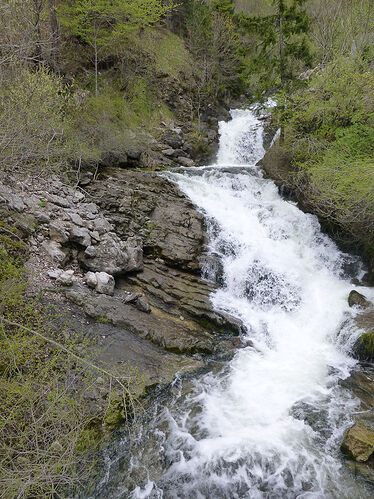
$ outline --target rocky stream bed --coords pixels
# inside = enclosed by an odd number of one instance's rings
[[[208,265],[218,267],[221,263],[206,250],[208,239],[204,218],[182,191],[164,175],[146,170],[130,169],[109,166],[102,169],[97,179],[88,178],[83,187],[64,184],[57,176],[47,180],[7,178],[0,185],[0,209],[2,219],[16,228],[16,234],[29,246],[29,292],[34,295],[42,294],[43,302],[60,314],[71,330],[96,340],[100,347],[100,358],[109,363],[128,362],[137,367],[145,381],[144,389],[171,383],[177,373],[195,372],[203,368],[211,357],[230,358],[238,347],[244,346],[241,336],[243,326],[239,320],[214,308],[210,297],[219,285],[201,278],[202,269]],[[355,395],[361,404],[354,415],[355,422],[346,433],[342,447],[351,470],[374,482],[374,386],[373,357],[374,317],[373,304],[356,292],[349,304],[357,309],[356,322],[362,333],[354,348],[354,352],[361,362],[341,384]],[[182,163],[170,145],[163,155],[177,158],[176,162]]]

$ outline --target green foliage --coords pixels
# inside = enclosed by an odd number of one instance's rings
[[[172,0],[165,3],[159,0],[79,0],[72,3],[63,3],[59,11],[60,21],[70,35],[76,36],[93,48],[95,71],[96,95],[98,92],[98,61],[105,48],[124,42],[132,31],[157,24],[173,7]]]
[[[194,62],[189,52],[188,52],[182,39],[173,33],[159,30],[147,30],[137,42],[141,45],[141,49],[150,57],[150,68],[154,67],[156,75],[168,75],[178,79],[180,73],[191,73]]]
[[[203,0],[188,0],[185,5],[185,21],[187,33],[187,46],[195,58],[196,88],[195,92],[198,110],[197,114],[199,115],[199,108],[208,99],[221,100],[226,94],[237,94],[242,88],[242,81],[240,76],[241,62],[239,55],[240,41],[239,34],[233,20],[233,4],[229,1],[216,1],[208,4]]]
[[[128,420],[138,409],[137,398],[142,395],[144,380],[132,366],[124,365],[114,369],[98,364],[89,353],[93,349],[93,345],[86,343],[63,328],[50,328],[57,318],[53,315],[48,316],[46,309],[25,295],[26,287],[24,272],[17,258],[8,253],[3,245],[0,249],[0,487],[2,497],[66,497],[81,489],[83,483],[91,477],[95,467],[95,458],[93,454],[103,438],[105,429]],[[114,405],[122,417],[107,424],[106,419]]]
[[[243,57],[245,61],[243,70],[244,76],[249,83],[251,88],[258,98],[270,90],[276,88],[284,88],[289,92],[298,83],[297,76],[305,67],[311,64],[312,60],[310,46],[307,36],[310,26],[310,20],[304,5],[307,0],[273,0],[274,11],[267,15],[251,16],[242,12],[237,15],[238,22],[243,32],[247,37],[247,43],[243,50]]]
[[[324,0],[309,0],[308,5],[308,12],[312,19],[311,32],[314,47],[315,47],[317,60],[324,63],[330,62],[336,58],[343,56],[347,57],[354,56],[363,58],[368,62],[373,59],[374,53],[373,35],[374,31],[374,3],[370,0],[330,0],[328,3]]]
[[[299,172],[295,179],[308,191],[308,196],[319,214],[338,223],[357,240],[370,242],[374,240],[374,74],[368,70],[366,63],[359,58],[340,58],[310,79],[309,88],[292,96],[291,101],[287,95],[288,107],[283,123],[285,132],[285,146],[293,155],[293,163]]]
[[[161,104],[150,88],[149,84],[143,78],[133,78],[127,85],[128,90],[125,94],[116,88],[112,81],[103,82],[102,92],[97,96],[89,94],[83,97],[78,105],[73,98],[70,104],[69,111],[71,126],[68,138],[71,158],[78,162],[82,161],[93,164],[100,162],[107,154],[114,154],[118,156],[125,154],[130,147],[136,146],[138,138],[134,136],[134,130],[141,128],[145,131],[151,131],[160,121],[171,118],[171,113],[165,105]]]
[[[22,166],[56,168],[64,164],[66,160],[66,152],[63,145],[65,132],[68,125],[64,112],[68,97],[68,93],[62,84],[61,79],[46,68],[40,67],[35,71],[14,65],[11,70],[4,74],[2,84],[0,88],[0,168],[5,169],[12,169]]]

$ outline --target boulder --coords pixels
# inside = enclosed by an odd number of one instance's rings
[[[91,237],[89,232],[88,229],[76,226],[73,226],[70,231],[70,241],[71,241],[85,247],[87,247],[91,246]]]
[[[113,230],[113,227],[105,218],[101,217],[99,218],[95,218],[93,221],[94,230],[96,230],[100,236],[101,235],[102,235]]]
[[[183,166],[187,167],[191,167],[196,165],[195,164],[193,160],[189,158],[180,156],[177,158],[177,162]]]
[[[167,148],[169,149],[162,150],[162,154],[166,155],[164,156],[168,156],[170,157],[174,155],[175,151],[175,149],[171,148]]]
[[[374,452],[374,430],[362,423],[358,422],[351,427],[346,433],[341,448],[342,452],[356,461],[361,462],[367,462]]]
[[[355,355],[359,360],[364,361],[374,361],[374,311],[370,306],[370,308],[362,312],[355,317],[355,323],[358,328],[364,331],[354,344],[353,351]]]
[[[365,296],[358,292],[354,290],[352,290],[349,295],[348,299],[348,303],[350,307],[357,306],[361,308],[369,308],[372,304],[371,302],[367,300]]]
[[[174,149],[180,149],[183,143],[183,140],[179,134],[172,130],[169,130],[165,132],[164,133],[162,137],[162,142],[163,142],[168,145]]]
[[[48,277],[50,277],[52,279],[56,279],[61,275],[62,271],[61,269],[54,269],[56,270],[51,270],[47,272]]]
[[[54,204],[63,208],[69,208],[71,204],[65,197],[60,196],[48,193],[47,195],[46,193],[46,199],[50,202]]]
[[[88,287],[89,286],[91,288],[95,288],[97,284],[97,276],[95,272],[87,272],[85,275],[85,281]]]
[[[362,333],[355,343],[353,347],[353,351],[356,358],[362,361],[366,361],[373,362],[374,360],[374,330]]]
[[[59,243],[64,244],[69,240],[69,233],[67,228],[62,224],[60,223],[54,222],[49,224],[49,237],[53,240]]]
[[[105,294],[111,296],[114,294],[115,281],[114,280],[113,276],[108,274],[104,272],[99,272],[97,273],[96,274],[96,286],[95,288],[98,293]]]
[[[76,225],[83,227],[85,225],[83,220],[79,214],[75,212],[71,212],[73,213],[69,213],[70,218],[72,222]]]
[[[94,246],[88,246],[85,250],[84,255],[88,258],[94,258],[96,255],[97,254],[96,249]]]
[[[150,313],[151,312],[151,308],[148,302],[144,297],[140,296],[140,298],[139,296],[135,302],[135,304],[136,308],[141,311],[146,313]]]
[[[34,215],[37,220],[40,224],[46,224],[50,222],[50,216],[43,212],[35,212]]]
[[[61,244],[56,241],[49,240],[42,243],[42,247],[45,251],[50,257],[55,264],[62,266],[68,261],[69,255],[69,250],[66,248],[62,248]]]
[[[127,241],[123,241],[114,233],[108,233],[102,236],[100,243],[96,246],[96,256],[92,258],[86,257],[85,252],[81,252],[78,257],[83,266],[89,270],[96,272],[105,272],[112,275],[141,270],[143,266],[143,253],[140,241],[136,238],[128,238]]]
[[[68,270],[60,273],[56,280],[57,283],[62,285],[65,286],[71,286],[73,283],[74,270]]]

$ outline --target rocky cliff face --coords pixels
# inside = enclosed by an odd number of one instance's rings
[[[91,182],[83,189],[65,185],[57,178],[44,181],[21,183],[14,178],[8,179],[7,185],[0,183],[0,207],[2,218],[15,227],[17,236],[27,242],[30,250],[27,265],[29,270],[30,292],[34,294],[42,293],[44,302],[63,315],[73,331],[86,334],[99,342],[103,358],[110,362],[131,362],[147,380],[147,386],[170,382],[178,371],[186,371],[203,367],[205,355],[230,351],[234,346],[229,336],[240,333],[240,324],[232,318],[215,312],[212,308],[209,296],[215,289],[215,284],[204,281],[200,276],[202,265],[206,258],[204,251],[206,239],[203,217],[177,187],[163,176],[149,171],[132,171],[109,167],[101,173],[99,179]]]

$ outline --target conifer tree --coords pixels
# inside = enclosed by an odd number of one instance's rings
[[[306,0],[271,0],[273,11],[270,15],[252,17],[242,14],[238,14],[238,21],[242,29],[254,39],[254,48],[250,47],[250,52],[246,68],[247,74],[256,73],[259,83],[259,87],[265,92],[273,88],[286,90],[296,80],[297,72],[301,72],[304,67],[310,65],[311,57],[307,41],[307,34],[311,23],[305,7]]]
[[[157,24],[173,8],[173,0],[164,1],[160,0],[78,0],[74,2],[65,2],[60,9],[60,21],[69,33],[80,38],[92,48],[95,72],[95,86],[96,96],[98,93],[98,68],[99,60],[105,48],[112,44],[125,41],[131,31]]]

